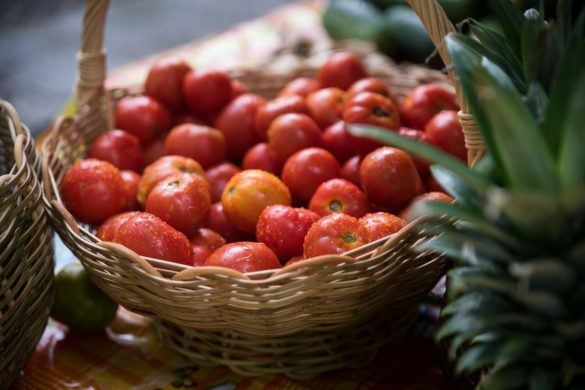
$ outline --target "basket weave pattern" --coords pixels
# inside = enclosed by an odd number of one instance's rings
[[[41,336],[47,321],[53,297],[52,282],[53,278],[52,235],[43,209],[41,184],[39,178],[41,164],[36,149],[34,140],[27,129],[21,124],[16,113],[10,104],[0,100],[0,294],[0,388],[4,388],[12,382],[29,359]]]

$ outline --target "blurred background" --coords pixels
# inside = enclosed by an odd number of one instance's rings
[[[0,98],[7,100],[13,104],[33,133],[37,134],[47,127],[71,95],[76,69],[75,56],[80,43],[81,29],[85,0],[0,0]],[[112,69],[172,47],[226,30],[232,25],[262,16],[280,5],[293,2],[289,0],[174,0],[170,1],[150,0],[111,0],[106,27],[105,43],[108,53],[108,68]]]

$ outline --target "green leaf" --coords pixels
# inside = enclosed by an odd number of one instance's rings
[[[533,337],[525,335],[522,336],[508,337],[508,339],[499,343],[501,347],[500,351],[501,353],[499,357],[501,363],[507,364],[516,362],[519,360],[521,360],[526,351],[533,345],[534,339]]]
[[[521,52],[521,33],[525,19],[519,9],[509,0],[490,0],[490,6],[494,14],[499,22],[513,52],[519,57]]]
[[[530,380],[530,390],[554,390],[559,380],[559,376],[558,373],[547,370],[541,367],[535,367],[532,372]]]
[[[539,290],[550,291],[560,294],[565,294],[571,292],[578,280],[577,271],[569,263],[557,258],[537,258],[524,262],[519,262],[510,264],[509,269],[510,274],[518,278],[521,285],[530,290]]]
[[[452,196],[460,203],[465,205],[467,208],[481,210],[481,201],[478,193],[475,189],[453,172],[439,165],[432,165],[430,168],[431,173],[437,182]]]
[[[502,365],[490,370],[487,374],[483,376],[478,389],[493,390],[498,390],[517,389],[522,388],[528,384],[529,377],[526,368],[519,365]]]
[[[526,104],[531,112],[533,116],[539,124],[543,123],[545,118],[548,104],[548,96],[545,90],[540,84],[536,83],[531,83],[528,89],[526,96]]]
[[[497,362],[499,349],[497,345],[487,344],[480,344],[473,346],[467,350],[460,357],[457,362],[456,368],[456,372],[460,374],[465,371],[472,372],[485,367],[490,366]]]
[[[471,333],[479,330],[481,326],[480,320],[472,316],[463,316],[459,316],[453,317],[446,321],[440,328],[436,334],[436,339],[439,341],[447,337],[455,334],[472,332]]]
[[[513,295],[514,299],[528,310],[550,318],[556,320],[564,320],[568,318],[568,311],[563,302],[558,296],[544,291],[516,291]]]
[[[473,313],[479,311],[483,313],[494,313],[504,311],[514,310],[514,306],[509,302],[489,292],[483,291],[472,291],[463,295],[452,302],[445,306],[441,312],[441,316],[448,316],[456,314],[460,314]]]

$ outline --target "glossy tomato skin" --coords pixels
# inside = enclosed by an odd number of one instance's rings
[[[165,153],[169,155],[178,155],[191,158],[199,163],[204,168],[208,168],[221,162],[225,159],[226,149],[226,140],[222,133],[218,130],[210,127],[190,124],[184,124],[173,128],[165,139]]]
[[[274,204],[291,205],[291,195],[286,185],[276,176],[264,171],[258,170],[245,170],[232,177],[226,185],[221,198],[225,214],[229,221],[238,229],[251,234],[256,233],[256,225],[259,217],[264,208]]]
[[[290,190],[294,199],[302,203],[308,202],[313,195],[318,186],[325,181],[338,177],[340,173],[340,168],[339,164],[333,155],[329,152],[320,148],[307,148],[293,154],[285,163],[282,172],[282,178],[284,182]]]
[[[232,79],[231,82],[232,89],[231,100],[233,100],[242,95],[245,94],[249,93],[249,90],[247,86],[242,82],[236,79]]]
[[[185,108],[185,100],[182,89],[183,77],[192,69],[185,60],[178,56],[166,56],[157,59],[151,66],[148,73],[144,84],[145,94],[156,99],[170,109],[176,112]]]
[[[260,142],[260,138],[255,128],[255,118],[257,110],[265,104],[266,100],[257,95],[247,93],[240,96],[229,103],[221,112],[215,122],[215,126],[224,136],[226,140],[227,152],[227,157],[233,161],[240,161],[243,157],[248,149]]]
[[[267,102],[266,104],[257,110],[255,118],[255,128],[261,140],[266,140],[268,130],[273,120],[279,116],[288,113],[298,113],[307,114],[307,109],[305,100],[302,96],[293,95],[291,96],[279,97]]]
[[[131,211],[138,210],[139,208],[138,200],[137,199],[138,189],[141,177],[136,172],[129,170],[122,170],[120,172],[123,183],[123,186],[125,194],[125,198],[127,201],[126,210]]]
[[[220,247],[226,244],[226,240],[218,233],[210,229],[204,227],[199,229],[190,239],[191,245],[199,245],[204,246],[208,248],[213,252]]]
[[[216,266],[230,268],[243,273],[267,270],[276,269],[281,267],[279,260],[272,250],[262,243],[254,242],[237,242],[235,243],[227,244],[214,251],[204,264],[207,266]]]
[[[179,113],[174,116],[173,127],[184,124],[206,125],[206,122],[201,119],[196,118],[192,113],[188,112],[182,112],[180,113]]]
[[[160,158],[166,155],[164,145],[166,140],[162,137],[153,140],[146,144],[143,149],[143,166],[146,167]]]
[[[97,226],[110,217],[125,210],[127,203],[126,194],[124,190],[124,184],[119,170],[113,165],[105,161],[90,158],[76,162],[67,172],[62,183],[61,194],[68,211],[78,220]]]
[[[229,103],[232,97],[232,82],[228,75],[220,71],[190,71],[183,77],[183,91],[188,106],[192,112],[198,116],[204,117],[208,117],[218,112]]]
[[[309,113],[318,125],[323,129],[341,120],[346,100],[346,92],[338,88],[325,88],[314,92],[307,96],[306,101]]]
[[[125,246],[142,256],[165,260],[187,265],[192,264],[192,256],[191,245],[185,235],[173,228],[161,219],[151,214],[143,212],[137,212],[122,223],[116,235],[112,241]]]
[[[322,135],[323,147],[334,155],[340,163],[343,163],[356,154],[347,135],[344,122],[340,121],[326,128]]]
[[[393,212],[397,212],[409,203],[413,198],[421,193],[423,189],[422,181],[410,156],[400,149],[389,147],[382,147],[372,152],[365,157],[360,166],[360,177],[361,185],[370,200],[377,205],[381,206],[388,209]]]
[[[253,239],[253,235],[238,230],[226,217],[223,206],[221,202],[218,202],[211,205],[208,217],[204,225],[207,228],[216,232],[222,236],[228,243],[240,241],[249,241]]]
[[[369,213],[361,217],[358,222],[360,223],[362,230],[367,242],[372,242],[397,232],[403,228],[407,224],[405,220],[395,215],[384,212],[378,212],[374,213]]]
[[[310,147],[319,147],[322,143],[322,139],[321,130],[309,115],[294,113],[289,113],[277,117],[272,123],[268,131],[268,145],[274,152],[279,160],[284,162],[289,157],[297,151]]]
[[[401,127],[399,130],[399,134],[404,137],[419,141],[425,143],[429,143],[429,139],[428,135],[424,132],[420,130],[413,129],[405,127]],[[429,176],[430,172],[430,165],[427,161],[417,157],[410,155],[416,167],[419,174],[423,179]]]
[[[458,110],[455,93],[441,86],[434,84],[428,84],[416,87],[407,95],[400,106],[400,113],[404,125],[410,127],[417,129],[424,129],[428,121],[437,113],[444,110]]]
[[[158,136],[169,130],[172,124],[172,119],[169,110],[156,100],[148,96],[127,96],[118,101],[116,107],[116,127],[137,136],[143,144],[150,142]]]
[[[262,170],[276,175],[280,175],[283,163],[277,156],[267,143],[259,143],[248,150],[243,159],[242,164],[242,170],[257,169]]]
[[[132,170],[141,173],[143,161],[142,149],[139,138],[125,131],[114,129],[100,135],[92,144],[88,152],[88,157],[97,159],[107,161],[114,165],[121,170]]]
[[[340,254],[363,245],[366,241],[366,237],[364,237],[357,219],[348,215],[340,213],[335,213],[323,217],[313,224],[307,233],[304,242],[304,257],[309,258],[322,255],[331,254]]]
[[[388,85],[376,78],[371,77],[367,77],[359,80],[352,84],[350,88],[347,90],[347,94],[346,98],[348,101],[352,99],[359,94],[363,92],[370,92],[378,94],[390,99],[397,105],[399,104],[398,98],[396,96],[390,89]]]
[[[311,93],[316,91],[320,89],[320,83],[314,79],[306,77],[299,77],[287,83],[283,88],[278,94],[277,97],[297,96],[304,97],[308,96]]]
[[[368,76],[360,59],[352,53],[344,51],[340,51],[331,55],[319,69],[317,78],[322,88],[335,87],[343,90],[347,89],[356,81]]]
[[[205,172],[199,163],[196,161],[187,157],[174,155],[172,156],[164,156],[146,167],[140,180],[137,198],[139,203],[144,206],[147,196],[152,189],[158,182],[175,173],[190,173],[201,177],[207,180],[206,177]]]
[[[435,202],[444,202],[449,203],[455,200],[450,196],[443,192],[435,191],[431,191],[418,196],[412,200],[408,206],[400,212],[400,217],[407,221],[411,221],[415,219],[413,212],[415,208],[419,203],[428,201]]]
[[[124,222],[129,218],[136,215],[138,215],[141,213],[134,211],[130,211],[114,215],[103,222],[98,229],[95,235],[100,239],[104,241],[113,241],[115,238],[123,222]]]
[[[318,214],[310,210],[281,205],[273,205],[265,208],[260,215],[256,228],[256,236],[259,242],[266,244],[283,262],[292,257],[302,255],[304,238],[311,225],[321,217]]]
[[[354,184],[344,179],[337,178],[326,181],[318,187],[310,201],[309,205],[309,209],[322,216],[328,215],[334,213],[343,213],[358,218],[369,212],[370,204],[364,192]]]
[[[359,170],[361,163],[361,156],[354,156],[346,161],[342,166],[340,176],[342,178],[351,182],[361,188],[361,182],[359,174]]]
[[[226,162],[220,164],[210,168],[206,172],[206,174],[210,187],[211,196],[212,202],[217,202],[221,200],[221,195],[224,189],[226,184],[233,176],[241,171],[238,167],[233,164]]]
[[[431,118],[425,127],[425,133],[430,143],[465,162],[467,159],[467,151],[463,131],[457,116],[457,111],[445,110],[438,113]]]
[[[208,186],[204,179],[196,175],[185,173],[176,173],[162,180],[156,184],[147,197],[145,208],[147,212],[157,216],[182,233],[189,237],[195,234],[207,215],[211,202]]]
[[[191,244],[192,256],[192,261],[191,265],[196,267],[199,266],[203,266],[213,251],[211,251],[208,247],[201,245]]]

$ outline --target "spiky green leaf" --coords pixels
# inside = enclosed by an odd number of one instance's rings
[[[499,349],[497,345],[489,344],[485,344],[481,344],[475,345],[466,350],[459,358],[456,365],[456,372],[460,374],[465,371],[472,372],[478,369],[489,366],[497,362],[499,353]]]
[[[523,26],[525,19],[519,9],[509,0],[490,0],[490,6],[494,14],[499,22],[513,52],[520,57],[521,49],[521,35]]]
[[[559,376],[558,373],[547,370],[542,367],[536,367],[532,372],[530,380],[530,390],[554,390],[559,380]]]
[[[430,168],[432,174],[435,179],[447,192],[461,203],[466,205],[470,209],[475,209],[480,210],[481,203],[480,194],[467,182],[463,180],[455,173],[439,165],[432,165]]]
[[[509,269],[510,274],[518,278],[520,285],[530,290],[539,290],[550,291],[559,294],[565,294],[571,292],[578,280],[578,274],[576,269],[566,262],[561,259],[547,258],[537,258],[527,261],[514,263],[510,264]]]

